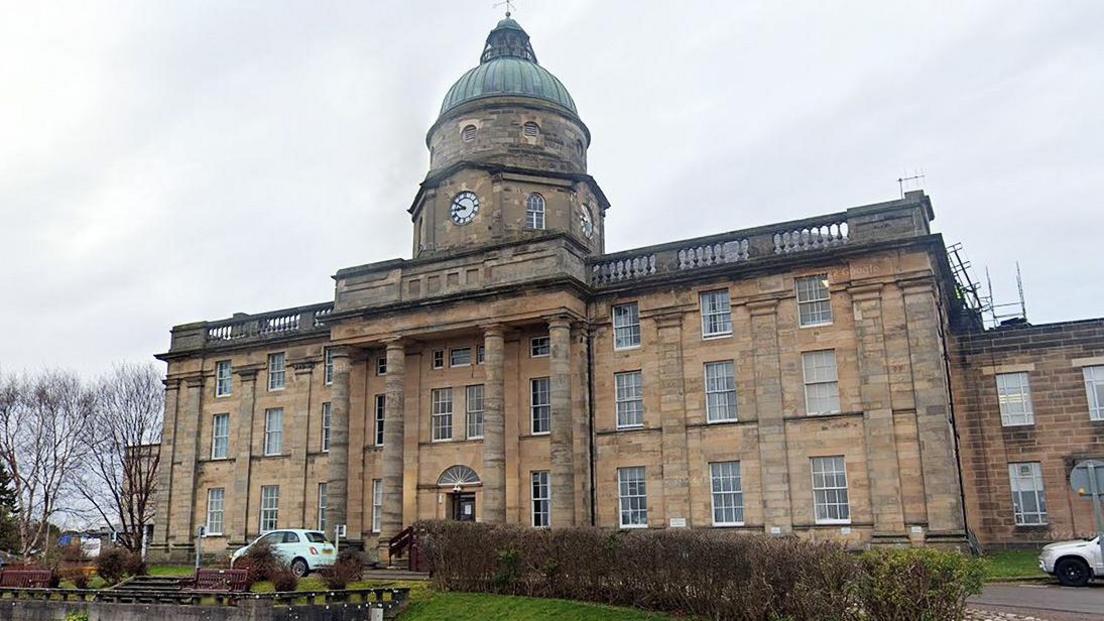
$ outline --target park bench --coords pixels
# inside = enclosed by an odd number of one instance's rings
[[[0,572],[0,588],[46,588],[50,586],[52,572],[47,569],[5,569]]]
[[[248,571],[244,569],[198,569],[195,576],[194,585],[194,590],[207,591],[243,592],[249,589],[248,576]]]

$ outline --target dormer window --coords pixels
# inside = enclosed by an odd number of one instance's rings
[[[476,126],[469,124],[463,128],[461,136],[464,142],[472,142],[475,138],[478,130]]]
[[[526,122],[523,126],[523,135],[528,138],[535,138],[539,136],[540,132],[540,128],[538,124],[530,121],[531,122]]]

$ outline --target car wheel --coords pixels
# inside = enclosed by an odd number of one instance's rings
[[[296,558],[291,564],[291,569],[294,574],[295,575],[300,578],[304,577],[310,571],[307,562],[301,558]]]
[[[1091,577],[1091,572],[1089,567],[1086,562],[1081,559],[1075,558],[1068,558],[1059,560],[1055,567],[1055,574],[1061,584],[1065,586],[1072,586],[1079,587],[1087,585]]]

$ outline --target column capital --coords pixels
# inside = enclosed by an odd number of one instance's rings
[[[489,323],[480,325],[484,336],[493,336],[504,337],[506,330],[506,326],[501,323]]]
[[[248,382],[255,381],[257,375],[264,365],[258,364],[252,364],[234,368],[233,371],[243,381]]]
[[[188,388],[203,388],[204,376],[200,373],[186,375],[180,378]]]
[[[387,351],[401,350],[405,353],[406,340],[403,336],[388,337],[382,341]]]
[[[877,299],[881,298],[881,292],[884,287],[883,283],[874,283],[870,284],[856,285],[847,287],[847,292],[854,301]]]
[[[751,301],[747,303],[747,306],[751,315],[754,316],[770,315],[775,313],[777,308],[778,303],[778,299],[767,299],[765,300]]]
[[[341,357],[346,358],[350,358],[356,355],[358,348],[346,345],[333,345],[326,347],[326,350],[330,352],[331,357],[336,358]]]

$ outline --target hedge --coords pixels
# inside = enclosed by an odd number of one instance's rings
[[[981,590],[981,563],[956,552],[916,549],[874,551],[858,556],[835,543],[803,541],[792,537],[778,538],[711,530],[671,530],[613,531],[594,528],[535,529],[518,526],[435,521],[416,524],[420,543],[430,565],[434,584],[439,589],[581,600],[725,621],[826,620],[853,621],[942,620],[961,619],[966,596]]]

